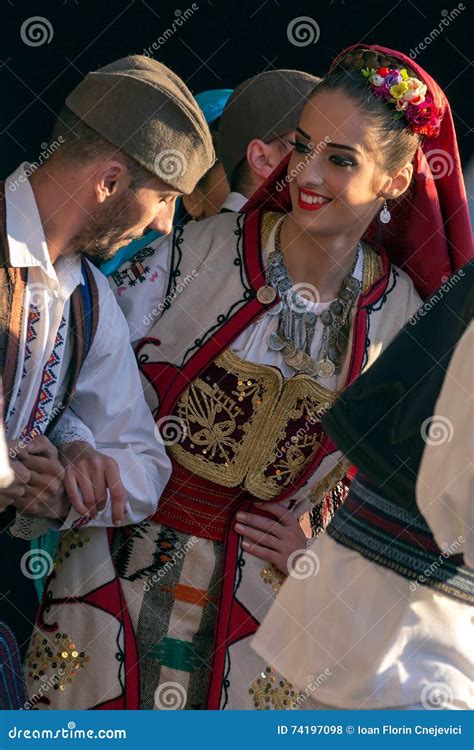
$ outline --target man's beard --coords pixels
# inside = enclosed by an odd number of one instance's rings
[[[133,195],[126,194],[111,206],[98,207],[86,225],[72,238],[70,245],[71,250],[78,254],[84,253],[98,262],[102,262],[111,258],[120,248],[133,240],[143,236],[143,231],[132,232],[132,228],[136,226],[139,215]]]

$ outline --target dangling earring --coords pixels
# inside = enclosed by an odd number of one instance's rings
[[[389,223],[391,219],[391,214],[389,210],[388,209],[386,200],[384,200],[384,203],[382,211],[380,213],[379,217],[381,222],[385,224]]]

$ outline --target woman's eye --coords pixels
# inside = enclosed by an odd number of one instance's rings
[[[330,160],[335,164],[342,167],[356,166],[356,164],[353,160],[343,156],[335,154],[330,156]]]
[[[308,154],[311,152],[311,148],[307,145],[301,142],[297,141],[289,141],[289,142],[294,148],[296,152],[304,154]]]

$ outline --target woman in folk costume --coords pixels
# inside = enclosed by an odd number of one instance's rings
[[[425,296],[466,259],[464,193],[457,182],[434,181],[424,153],[432,147],[452,145],[452,122],[447,102],[434,82],[417,66],[400,64],[398,53],[374,48],[346,53],[310,97],[301,117],[294,152],[254,197],[245,214],[226,213],[181,229],[155,243],[139,286],[123,282],[114,290],[127,317],[142,373],[146,397],[172,457],[173,474],[154,517],[143,523],[111,533],[110,581],[97,585],[97,553],[85,545],[86,530],[76,531],[73,550],[67,539],[48,585],[28,663],[30,690],[38,685],[38,666],[45,675],[55,672],[49,652],[62,656],[54,642],[65,631],[74,638],[77,667],[64,688],[36,704],[55,708],[234,709],[291,708],[296,697],[293,687],[251,651],[250,640],[275,599],[278,587],[307,544],[297,518],[315,507],[321,531],[334,509],[325,496],[348,469],[335,445],[321,430],[320,417],[341,391],[373,362],[422,303],[416,290]],[[86,596],[118,623],[99,632],[81,610]],[[119,603],[107,595],[114,576],[119,576],[124,597]],[[389,75],[393,98],[378,90]],[[456,170],[460,168],[456,146],[448,152]],[[400,200],[415,176],[408,199]],[[440,203],[431,199],[437,187]]]

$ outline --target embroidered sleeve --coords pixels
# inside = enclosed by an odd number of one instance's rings
[[[96,443],[92,432],[84,423],[73,411],[72,409],[68,408],[55,427],[52,431],[49,437],[52,443],[56,446],[77,441],[86,442],[96,449]]]
[[[27,540],[31,540],[39,537],[46,533],[51,528],[57,529],[58,523],[44,518],[26,517],[17,511],[15,519],[13,523],[9,528],[11,535],[15,537]]]

